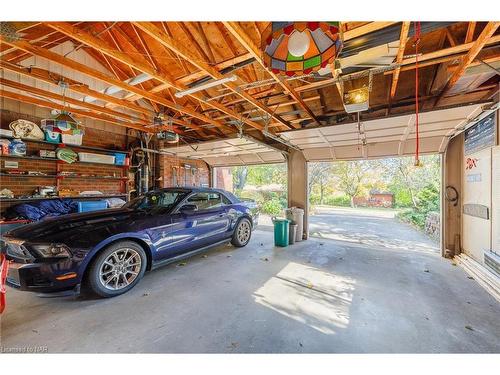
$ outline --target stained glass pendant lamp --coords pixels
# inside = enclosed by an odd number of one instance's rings
[[[343,44],[341,34],[340,22],[272,22],[262,35],[262,42],[263,60],[265,65],[276,74],[282,74],[290,77],[302,75],[317,71],[333,63],[341,51]]]

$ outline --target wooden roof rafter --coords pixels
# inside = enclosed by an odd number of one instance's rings
[[[216,69],[209,65],[205,62],[198,59],[189,51],[171,38],[153,23],[147,22],[133,22],[133,24],[149,35],[187,60],[201,70],[205,72],[215,79],[222,79],[224,76]],[[239,89],[231,82],[223,84],[228,88],[261,110],[269,114],[273,114],[268,108],[244,91]],[[208,102],[205,100],[201,100],[209,106],[214,107],[236,119],[240,119],[239,115],[229,110],[223,106],[212,101]],[[259,130],[263,130],[263,126],[257,123],[246,120],[242,120],[247,124]],[[287,126],[286,122],[275,117],[278,121]],[[199,98],[199,95],[193,95],[198,98]]]
[[[442,99],[454,86],[463,74],[467,68],[474,60],[488,41],[494,34],[497,29],[500,25],[500,22],[488,22],[476,40],[471,46],[468,52],[462,59],[460,63],[457,67],[455,71],[449,79],[446,84],[438,98],[436,100],[434,106],[437,106]]]
[[[0,42],[9,44],[32,54],[42,57],[65,67],[79,72],[93,78],[114,86],[120,87],[124,90],[132,92],[142,97],[153,100],[157,103],[186,114],[196,118],[205,123],[220,127],[230,132],[233,131],[232,128],[227,127],[222,124],[207,117],[189,108],[181,106],[172,102],[165,98],[144,90],[103,73],[84,64],[75,61],[49,50],[32,45],[24,41],[9,41],[0,35]]]
[[[62,22],[47,22],[45,24],[69,36],[74,39],[86,44],[91,47],[98,49],[109,56],[138,70],[149,75],[154,78],[178,90],[183,90],[188,88],[183,85],[178,85],[163,74],[152,69],[148,64],[144,64],[127,54],[119,51],[103,41],[86,32],[73,27],[69,24]],[[207,106],[212,107],[221,111],[236,119],[240,119],[240,115],[223,106],[217,104],[217,103],[208,101],[204,95],[196,93],[189,95],[198,100],[202,106],[204,104]],[[260,124],[252,121],[244,120],[246,124],[260,130],[264,127]],[[165,33],[159,29],[155,27],[155,29]],[[218,124],[219,127],[226,125]],[[181,107],[185,109],[187,107]]]

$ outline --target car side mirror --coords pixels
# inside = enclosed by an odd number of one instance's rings
[[[198,210],[198,206],[195,204],[185,204],[180,208],[180,212],[183,213],[187,214],[192,213]]]

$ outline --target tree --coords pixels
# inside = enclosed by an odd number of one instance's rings
[[[405,195],[401,193],[407,193],[412,207],[417,208],[419,201],[418,193],[428,185],[432,183],[439,191],[440,175],[440,159],[438,155],[432,155],[430,156],[423,156],[421,159],[424,165],[420,167],[414,166],[414,159],[410,157],[388,159],[384,160],[383,165],[387,173],[391,176],[392,180],[390,185],[396,197]]]
[[[319,200],[319,204],[323,204],[325,189],[326,187],[331,181],[332,164],[327,162],[319,162],[315,163],[311,163],[309,168],[308,192],[310,196],[314,186],[319,186],[320,196]]]
[[[246,183],[248,174],[248,167],[246,166],[237,166],[239,167],[234,167],[232,172],[233,176],[233,185],[235,190],[242,190],[244,187]]]
[[[351,203],[351,207],[354,207],[354,197],[359,195],[363,190],[364,185],[367,181],[367,177],[372,166],[369,161],[340,161],[333,164],[334,178],[339,189],[349,196]]]

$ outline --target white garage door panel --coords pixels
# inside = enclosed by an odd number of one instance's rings
[[[213,166],[231,166],[249,164],[259,164],[284,162],[285,159],[282,153],[249,137],[232,138],[215,141],[204,142],[191,145],[166,147],[161,150],[180,157],[199,159],[203,160]]]
[[[491,150],[489,148],[467,156],[466,155],[465,160],[469,158],[473,160],[476,166],[465,170],[464,179],[463,204],[476,204],[483,205],[491,209]],[[491,249],[491,221],[485,219],[463,214],[463,248],[466,254],[470,256],[482,264],[484,263],[484,251]],[[463,168],[467,168],[464,164]]]
[[[378,157],[386,155],[397,154],[399,146],[399,142],[385,142],[387,143],[382,143],[372,144],[368,146],[367,155],[369,157]]]
[[[433,153],[440,149],[439,147],[443,139],[440,137],[435,137],[433,138],[427,138],[424,142],[420,142],[419,152],[423,153]],[[416,143],[414,139],[409,139],[411,140],[406,141],[404,145],[404,154],[414,154],[416,151]]]
[[[500,254],[500,146],[496,146],[492,151],[492,249],[498,254]]]
[[[304,151],[308,161],[357,158],[364,157],[358,146],[360,136],[357,122],[353,123],[284,132],[279,134]],[[415,114],[394,117],[375,120],[362,121],[362,125],[368,146],[367,152],[369,157],[408,155],[415,153]],[[481,112],[481,105],[472,105],[422,113],[419,116],[420,148],[421,153],[439,153],[444,151],[449,136],[455,133],[456,129]],[[324,150],[328,146],[332,146],[334,150]],[[335,158],[328,156],[335,154]],[[397,148],[394,142],[398,142]]]

